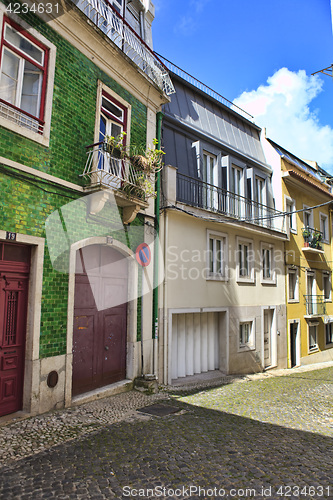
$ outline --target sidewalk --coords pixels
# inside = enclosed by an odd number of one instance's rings
[[[54,445],[66,442],[79,437],[87,435],[102,429],[108,425],[123,421],[130,421],[134,419],[151,420],[152,417],[137,413],[137,409],[162,400],[170,399],[170,394],[177,394],[177,392],[190,392],[203,390],[207,388],[239,383],[243,383],[275,377],[286,376],[326,368],[333,366],[333,362],[309,365],[291,369],[281,370],[273,370],[258,374],[237,376],[226,376],[222,374],[212,381],[204,380],[198,376],[189,384],[175,386],[161,387],[159,394],[147,395],[137,391],[133,391],[109,397],[66,409],[53,411],[42,415],[14,420],[0,422],[0,466],[6,465],[20,459],[48,449]]]

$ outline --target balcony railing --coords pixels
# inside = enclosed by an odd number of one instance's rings
[[[304,242],[304,247],[308,247],[310,249],[322,250],[322,247],[321,242],[323,238],[323,233],[317,229],[311,228],[307,226],[307,227],[303,228],[302,231]]]
[[[166,67],[144,41],[107,0],[74,0],[78,8],[115,44],[149,77],[156,83],[159,88],[163,90],[166,95],[173,94],[175,90]]]
[[[90,184],[89,188],[111,188],[117,190],[121,190],[128,196],[134,196],[140,199],[144,200],[144,190],[138,184],[138,176],[143,174],[136,171],[128,159],[117,158],[113,156],[106,149],[107,145],[103,142],[87,146],[87,159],[83,174],[81,176],[90,180]]]
[[[281,212],[252,200],[213,185],[204,182],[199,179],[195,179],[186,175],[177,173],[177,201],[196,207],[201,208],[237,219],[285,233],[285,217]]]
[[[306,315],[309,316],[322,316],[326,314],[326,305],[324,295],[304,295],[304,298],[306,306]]]

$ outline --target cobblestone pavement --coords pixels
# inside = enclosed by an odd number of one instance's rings
[[[0,471],[0,499],[34,499],[44,498],[71,499],[146,498],[221,498],[304,499],[333,498],[333,414],[333,367],[320,369],[296,370],[283,377],[277,372],[238,379],[230,379],[221,387],[186,390],[182,388],[152,396],[131,392],[84,405],[8,424],[0,429],[0,449],[3,454]],[[138,407],[160,402],[179,408],[179,412],[163,417],[153,417],[137,412]]]

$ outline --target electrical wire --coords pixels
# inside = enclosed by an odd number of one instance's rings
[[[66,194],[48,190],[42,187],[40,184],[49,185],[56,184],[55,182],[42,179],[35,178],[26,174],[18,173],[13,171],[9,171],[4,165],[0,165],[0,173],[17,179],[21,182],[24,182],[38,188],[39,189],[48,194],[51,194],[67,198],[73,200],[77,199],[77,197],[66,195]],[[76,192],[76,190],[67,186],[60,185],[56,185],[57,189],[65,191],[71,191]]]
[[[270,215],[270,216],[250,218],[238,218],[237,220],[241,222],[256,222],[262,220],[270,220],[274,218],[281,217],[290,216],[291,214],[303,212],[312,210],[329,204],[333,204],[333,200],[328,202],[327,202],[313,206],[297,210],[291,211],[280,212],[277,214]],[[227,222],[231,219],[216,219],[216,217],[207,217],[201,216],[176,206],[177,205],[168,205],[160,207],[160,211],[171,208],[180,211],[197,218],[208,221],[221,222]]]

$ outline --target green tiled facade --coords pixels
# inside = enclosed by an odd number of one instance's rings
[[[83,185],[82,173],[85,165],[86,153],[85,146],[93,143],[95,122],[97,89],[98,79],[132,105],[131,122],[131,143],[146,144],[147,110],[145,106],[55,32],[51,27],[32,15],[25,15],[24,19],[57,47],[50,139],[50,147],[45,147],[0,126],[0,156],[1,156],[76,184]],[[1,199],[0,226],[2,230],[42,237],[46,237],[45,221],[54,211],[76,200],[72,212],[73,227],[65,226],[73,241],[90,236],[112,235],[135,250],[136,246],[143,241],[143,218],[138,215],[128,230],[132,235],[129,239],[123,231],[112,230],[112,220],[119,217],[118,208],[112,208],[114,212],[104,213],[111,209],[106,207],[100,214],[102,223],[95,219],[94,223],[88,224],[85,218],[86,211],[82,210],[79,192],[49,182],[0,164],[0,179]],[[68,289],[68,275],[63,266],[67,264],[66,252],[62,252],[63,265],[54,267],[46,243],[44,260],[41,319],[40,357],[54,356],[66,353],[66,340]],[[52,247],[67,245],[57,233],[56,238],[52,243]],[[110,221],[110,228],[105,221]]]

